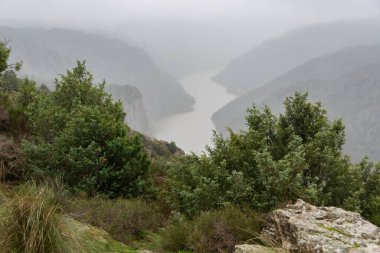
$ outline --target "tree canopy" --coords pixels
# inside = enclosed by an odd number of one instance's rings
[[[255,106],[249,109],[246,119],[248,130],[239,132],[230,131],[229,138],[214,134],[214,147],[209,147],[206,154],[199,156],[194,155],[183,158],[180,162],[168,165],[169,176],[167,197],[172,206],[191,216],[201,211],[231,205],[248,205],[257,210],[265,212],[283,203],[301,198],[311,203],[319,205],[334,205],[357,211],[369,210],[366,206],[371,205],[371,214],[367,212],[367,217],[371,217],[380,211],[378,197],[380,193],[379,187],[374,185],[373,180],[379,183],[379,170],[373,165],[364,160],[362,165],[351,165],[349,158],[342,154],[343,146],[345,139],[343,122],[339,119],[334,121],[329,121],[326,112],[320,103],[314,104],[308,101],[308,94],[297,93],[292,97],[288,97],[284,103],[285,111],[277,117],[271,111],[268,107],[260,109]],[[374,196],[368,199],[365,195]]]
[[[26,113],[30,124],[31,138],[23,143],[23,151],[29,171],[36,177],[56,176],[61,174],[64,182],[76,191],[83,191],[90,195],[103,194],[112,198],[120,196],[130,197],[142,194],[145,189],[145,178],[150,165],[141,143],[139,137],[130,135],[128,126],[124,122],[125,115],[120,102],[114,103],[111,97],[104,90],[105,82],[97,86],[93,84],[93,78],[90,72],[86,69],[85,62],[78,62],[76,67],[65,74],[56,79],[56,87],[53,92],[45,93],[39,91],[32,85],[23,87],[29,96],[25,96]]]

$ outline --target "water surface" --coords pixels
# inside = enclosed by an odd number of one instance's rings
[[[215,127],[211,119],[212,114],[236,97],[234,95],[227,93],[226,89],[219,84],[212,81],[211,79],[218,71],[208,71],[195,73],[187,76],[180,80],[180,82],[184,88],[195,100],[194,110],[190,112],[173,115],[156,122],[154,126],[155,130],[154,136],[159,139],[176,142],[177,145],[186,152],[190,152],[192,151],[199,154],[204,149],[206,145],[211,143],[212,131]]]

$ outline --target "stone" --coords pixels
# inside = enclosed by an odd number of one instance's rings
[[[301,200],[297,200],[296,204],[290,204],[285,208],[276,210],[269,214],[267,218],[267,223],[262,232],[262,236],[269,241],[274,242],[286,250],[294,252],[305,252],[330,253],[334,252],[339,253],[351,253],[358,252],[375,253],[380,253],[380,228],[366,220],[362,218],[359,214],[334,207],[317,207],[309,204]]]
[[[235,253],[285,253],[285,250],[282,249],[265,247],[260,245],[256,245],[242,244],[243,245],[239,245],[235,246]]]

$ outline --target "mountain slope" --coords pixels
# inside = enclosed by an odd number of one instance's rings
[[[109,85],[105,87],[107,92],[112,94],[113,99],[117,101],[119,100],[122,102],[124,110],[126,113],[126,121],[131,128],[142,133],[147,134],[151,133],[150,125],[147,117],[141,93],[137,88],[129,85]]]
[[[264,84],[269,81],[299,65],[313,58],[333,53],[349,47],[367,44],[373,44],[380,43],[380,20],[364,20],[360,21],[343,21],[313,25],[304,27],[285,34],[279,37],[266,41],[246,54],[230,62],[222,72],[213,79],[227,87],[228,91],[241,95]]]
[[[347,152],[356,160],[360,159],[363,155],[368,155],[374,159],[380,159],[380,137],[377,132],[380,128],[380,113],[378,109],[380,105],[380,53],[380,44],[371,46],[360,46],[348,49],[326,56],[314,59],[296,68],[266,84],[238,98],[227,105],[213,115],[213,120],[220,132],[224,132],[227,126],[236,129],[244,129],[244,118],[246,109],[254,103],[259,106],[266,104],[276,113],[281,113],[285,97],[293,95],[295,91],[308,92],[312,101],[321,101],[326,108],[331,118],[343,117],[346,128],[347,143],[345,147]]]
[[[141,91],[148,118],[153,120],[176,113],[192,110],[193,99],[184,90],[180,84],[169,76],[159,71],[149,57],[143,50],[129,45],[120,41],[82,32],[59,29],[33,29],[27,28],[23,29],[0,27],[0,38],[11,40],[12,52],[10,62],[22,60],[24,64],[22,73],[34,79],[51,84],[53,79],[74,66],[76,60],[86,60],[88,68],[94,75],[95,81],[106,79],[107,83],[123,85],[127,83],[136,87]]]

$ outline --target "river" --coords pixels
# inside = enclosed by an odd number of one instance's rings
[[[195,98],[195,104],[192,111],[190,112],[178,114],[165,118],[155,123],[154,128],[155,130],[154,137],[168,141],[173,141],[182,149],[187,153],[194,152],[198,154],[202,152],[207,144],[211,144],[212,132],[215,127],[211,119],[212,114],[229,102],[235,98],[235,95],[229,94],[223,86],[211,80],[211,78],[219,71],[211,71],[199,72],[186,76],[180,80],[181,84],[188,93]]]

